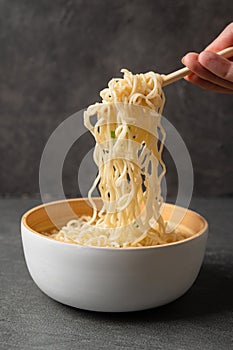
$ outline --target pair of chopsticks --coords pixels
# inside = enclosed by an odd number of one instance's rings
[[[182,78],[191,73],[191,71],[186,67],[173,72],[166,75],[161,75],[163,80],[163,86],[169,85],[170,84]],[[221,51],[217,52],[217,54],[225,58],[228,58],[233,57],[233,47],[229,47]]]

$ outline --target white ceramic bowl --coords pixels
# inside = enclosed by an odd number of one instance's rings
[[[43,292],[52,298],[64,304],[83,309],[107,312],[120,312],[141,310],[156,307],[170,302],[181,296],[191,287],[199,272],[204,256],[208,230],[208,225],[205,219],[193,211],[187,210],[181,224],[194,231],[194,236],[181,242],[152,247],[134,248],[104,248],[81,246],[57,241],[45,236],[39,232],[50,231],[54,226],[48,216],[45,206],[51,210],[61,224],[65,224],[71,218],[70,214],[64,215],[67,201],[59,201],[45,204],[32,209],[23,215],[21,225],[23,246],[27,267],[34,281]],[[91,210],[84,199],[74,199],[67,202],[78,215],[91,214]],[[174,208],[172,204],[164,204],[163,215],[166,220]],[[179,207],[180,211],[185,210]]]

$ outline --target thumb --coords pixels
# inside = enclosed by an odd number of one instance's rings
[[[201,52],[198,58],[199,63],[212,73],[221,78],[228,81],[233,82],[233,63],[230,61],[222,57],[215,53],[208,51],[204,51],[202,52]]]

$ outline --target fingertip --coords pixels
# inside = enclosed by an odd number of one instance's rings
[[[188,63],[194,60],[198,57],[198,54],[194,52],[190,52],[186,54],[182,59],[183,60],[181,60],[184,65],[190,64]]]
[[[197,78],[196,74],[192,73],[191,73],[185,77],[185,81],[186,80],[189,82],[193,82],[193,81],[195,78],[196,76]]]
[[[193,73],[191,73],[184,77],[185,80],[189,82],[192,82],[193,76],[196,74]]]
[[[181,61],[184,65],[185,63],[185,59],[186,55],[182,57]]]

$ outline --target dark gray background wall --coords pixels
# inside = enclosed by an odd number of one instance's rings
[[[70,0],[49,1],[45,0],[0,0],[0,164],[0,195],[34,195],[39,192],[38,179],[38,170],[41,154],[48,138],[55,128],[67,117],[78,110],[99,99],[98,93],[112,76],[119,76],[122,66],[138,73],[153,70],[164,74],[181,67],[180,58],[190,50],[200,51],[232,20],[233,2],[226,0],[177,1],[169,0],[118,1]],[[232,151],[233,147],[232,122],[233,100],[231,95],[222,95],[201,90],[183,81],[166,88],[167,103],[164,114],[180,132],[190,152],[195,172],[195,194],[204,196],[213,195],[233,195],[232,180]],[[68,195],[77,195],[78,191],[76,184],[77,164],[93,144],[92,138],[86,134],[82,143],[73,147],[67,157],[64,168],[64,185]],[[174,166],[169,156],[165,155],[168,165],[167,180],[170,194],[176,193],[176,175]]]

